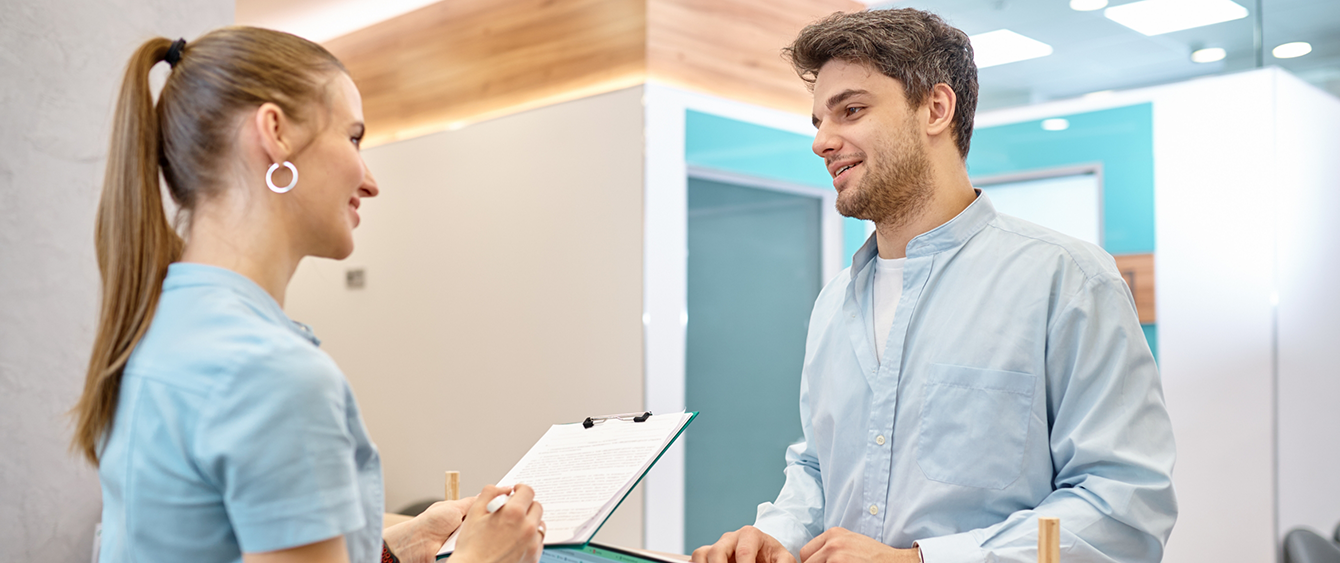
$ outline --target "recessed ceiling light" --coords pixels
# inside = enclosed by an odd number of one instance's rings
[[[1067,119],[1059,118],[1049,119],[1043,120],[1041,124],[1042,129],[1049,131],[1062,131],[1067,129],[1071,125]]]
[[[1047,44],[1006,29],[974,35],[969,37],[974,51],[976,64],[979,69],[1047,56],[1053,53],[1053,48]]]
[[[1191,60],[1196,63],[1208,63],[1223,60],[1226,56],[1226,51],[1222,48],[1203,48],[1192,52],[1191,56]]]
[[[1148,36],[1152,36],[1244,18],[1248,15],[1248,9],[1230,0],[1143,0],[1109,8],[1104,11],[1105,17]]]
[[[1070,0],[1069,5],[1073,10],[1080,11],[1093,11],[1101,9],[1108,5],[1108,0]]]
[[[1272,55],[1276,58],[1283,59],[1299,57],[1308,54],[1312,51],[1312,46],[1306,42],[1292,42],[1279,45],[1272,50]]]

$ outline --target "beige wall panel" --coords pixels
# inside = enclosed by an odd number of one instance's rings
[[[444,470],[461,470],[461,494],[470,495],[501,478],[553,422],[577,421],[588,415],[638,410],[643,407],[642,308],[642,88],[638,87],[551,106],[367,150],[364,158],[379,181],[382,195],[363,202],[354,255],[344,261],[304,260],[289,288],[287,309],[292,318],[309,323],[351,381],[373,439],[381,450],[389,509],[443,495]],[[642,545],[642,494],[638,489],[596,537],[629,547]],[[366,287],[355,290],[345,288],[345,271],[351,268],[365,268]]]
[[[513,108],[576,93],[586,95],[628,87],[645,79],[646,0],[446,0],[330,41],[324,44],[345,63],[362,93],[370,145],[445,129],[454,121],[492,115]]]
[[[654,80],[715,95],[806,115],[811,113],[811,95],[781,54],[781,49],[790,43],[804,26],[831,13],[861,11],[865,6],[850,0],[648,0],[648,71]]]

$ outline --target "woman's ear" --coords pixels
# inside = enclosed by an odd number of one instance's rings
[[[289,159],[294,151],[297,131],[293,122],[280,107],[273,103],[267,102],[258,107],[253,116],[260,142],[260,147],[272,163],[281,163]]]

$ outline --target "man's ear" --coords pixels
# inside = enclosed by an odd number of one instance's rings
[[[939,83],[934,86],[926,103],[929,109],[929,118],[927,130],[928,135],[934,137],[950,131],[955,117],[957,97],[951,86],[944,83]]]
[[[259,138],[260,147],[272,163],[281,163],[289,159],[293,153],[295,147],[297,131],[294,123],[279,106],[268,101],[257,108],[253,116]]]

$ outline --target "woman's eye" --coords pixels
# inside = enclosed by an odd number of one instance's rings
[[[359,147],[361,145],[361,141],[362,137],[360,136],[356,136],[354,137],[350,137],[352,142],[355,147]]]

